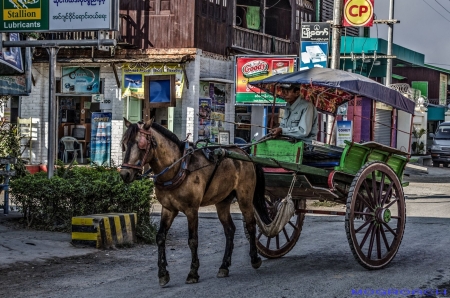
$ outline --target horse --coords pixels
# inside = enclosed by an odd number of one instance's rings
[[[214,161],[209,160],[201,150],[193,147],[190,143],[180,141],[176,135],[162,126],[150,120],[133,124],[124,118],[127,129],[122,138],[122,149],[125,153],[120,172],[121,177],[126,184],[136,179],[143,170],[145,165],[149,165],[154,174],[155,191],[156,197],[162,206],[160,226],[156,236],[156,240],[158,247],[158,276],[160,286],[164,286],[171,280],[167,268],[167,262],[165,246],[167,234],[175,217],[180,211],[186,215],[188,223],[188,245],[191,251],[191,264],[186,283],[197,283],[199,279],[198,270],[200,265],[197,252],[198,246],[198,213],[201,206],[215,205],[219,219],[223,227],[226,239],[225,250],[222,263],[216,276],[220,278],[229,276],[234,237],[236,229],[230,214],[230,206],[234,198],[236,198],[246,224],[249,237],[251,266],[256,269],[260,267],[262,261],[258,254],[256,246],[256,224],[254,215],[255,209],[262,217],[269,218],[265,208],[264,187],[264,174],[261,167],[249,162],[226,158]],[[243,150],[237,147],[230,147],[229,150],[238,151],[245,154]]]

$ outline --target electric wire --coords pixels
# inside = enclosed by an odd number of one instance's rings
[[[428,3],[424,0],[422,1],[426,4],[432,9],[446,20],[449,22],[450,22],[450,20],[445,17],[438,11],[434,8]]]

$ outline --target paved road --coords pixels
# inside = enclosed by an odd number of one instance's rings
[[[224,245],[224,238],[221,226],[215,213],[206,211],[201,214],[199,231],[200,283],[193,285],[183,284],[189,270],[190,254],[187,244],[186,218],[182,216],[177,217],[170,232],[167,251],[171,281],[167,287],[160,288],[157,281],[156,246],[138,246],[133,248],[110,251],[96,251],[83,256],[73,256],[67,259],[46,254],[45,259],[30,261],[26,256],[31,250],[23,250],[23,262],[4,263],[4,254],[0,253],[0,264],[1,296],[8,297],[228,297],[414,297],[426,297],[422,295],[411,295],[412,291],[429,289],[442,294],[427,297],[450,297],[449,212],[450,199],[447,194],[450,184],[450,169],[429,169],[431,173],[410,172],[411,186],[404,189],[407,196],[407,220],[405,234],[398,254],[389,266],[383,270],[369,271],[361,267],[354,259],[346,239],[343,217],[327,216],[307,216],[300,239],[295,248],[285,257],[274,260],[265,260],[258,270],[252,269],[248,255],[248,247],[238,213],[233,214],[237,228],[233,261],[229,278],[219,279],[215,277],[221,262]],[[380,295],[353,295],[359,291],[369,294],[377,290]],[[4,235],[0,229],[0,249],[4,244]],[[38,247],[43,239],[34,239]],[[64,248],[67,252],[72,250],[81,251],[74,248]]]

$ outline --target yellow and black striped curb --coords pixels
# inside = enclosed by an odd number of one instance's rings
[[[105,249],[111,248],[117,245],[130,244],[136,242],[136,233],[137,217],[136,213],[108,213],[106,214],[97,214],[74,217],[72,219],[72,244],[76,246],[88,246]]]

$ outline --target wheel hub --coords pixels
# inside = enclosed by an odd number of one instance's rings
[[[390,209],[378,208],[376,214],[377,215],[376,217],[379,222],[386,223],[390,222],[391,218],[391,213]]]

